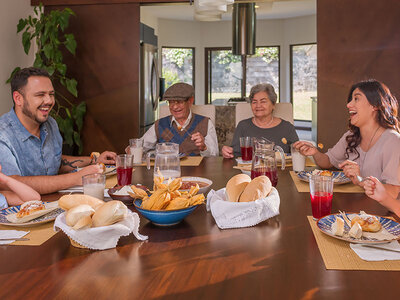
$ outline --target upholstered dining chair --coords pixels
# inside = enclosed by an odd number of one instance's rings
[[[293,108],[291,103],[276,103],[273,115],[289,122],[294,125],[293,112]],[[238,103],[237,105],[236,103],[235,113],[235,117],[236,127],[240,121],[252,117],[253,115],[250,104],[248,103]]]
[[[209,117],[215,126],[215,106],[213,105],[192,105],[191,109],[193,113],[204,116]],[[159,106],[159,118],[162,118],[166,116],[170,115],[168,104],[164,104]]]

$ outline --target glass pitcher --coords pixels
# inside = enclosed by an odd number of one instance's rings
[[[278,184],[277,165],[275,152],[279,152],[282,160],[282,165],[281,169],[284,170],[285,168],[285,158],[283,150],[281,147],[276,145],[272,142],[264,138],[256,138],[253,140],[254,148],[254,153],[252,162],[251,177],[252,179],[259,176],[264,175],[269,177],[274,188]]]
[[[158,170],[162,175],[165,179],[172,178],[177,178],[181,176],[180,162],[179,153],[179,145],[174,143],[167,142],[165,143],[157,143],[155,152],[151,151],[147,153],[147,169],[150,169],[150,159],[155,153],[154,170],[154,177],[159,176]]]

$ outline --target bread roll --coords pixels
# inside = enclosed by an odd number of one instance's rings
[[[72,227],[76,225],[79,220],[87,216],[89,216],[89,217],[93,215],[95,211],[90,205],[86,204],[82,204],[74,207],[69,210],[68,211],[66,215],[66,221],[67,225]]]
[[[262,175],[255,178],[248,184],[241,195],[239,199],[239,202],[247,202],[254,201],[258,199],[266,197],[271,191],[272,187],[272,185],[270,179],[266,176]]]
[[[86,216],[82,218],[73,226],[74,231],[75,230],[84,229],[90,228],[92,225],[92,220],[91,216]]]
[[[116,201],[115,200],[107,202],[97,209],[93,217],[93,226],[96,227],[105,226],[113,224],[118,222],[124,219],[127,214],[127,207],[120,201]]]
[[[239,174],[234,176],[227,182],[226,186],[226,190],[227,200],[233,202],[238,202],[240,196],[246,187],[251,181],[251,177],[246,174]]]
[[[96,210],[99,207],[105,203],[105,202],[101,200],[91,196],[82,194],[71,194],[69,195],[65,195],[60,198],[58,202],[59,207],[60,207],[65,210],[68,210],[76,206],[80,205],[85,204],[89,205]]]
[[[358,223],[361,227],[363,231],[368,232],[377,232],[381,230],[382,226],[377,218],[374,216],[366,214],[362,214],[358,216],[356,216],[351,220],[351,224],[352,226],[356,223]]]

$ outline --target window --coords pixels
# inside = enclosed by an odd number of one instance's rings
[[[178,82],[184,82],[190,84],[194,86],[194,48],[184,48],[162,47],[162,76],[165,80],[165,89]]]
[[[312,102],[311,97],[317,97],[317,44],[304,44],[302,45],[291,45],[291,95],[295,120],[311,121],[312,117]]]
[[[276,46],[272,47],[257,47],[255,56],[243,56],[232,55],[230,48],[206,48],[206,56],[207,66],[206,73],[207,77],[206,82],[207,104],[219,99],[240,98],[248,96],[252,86],[259,83],[271,83],[274,87],[277,94],[279,95],[279,47]]]

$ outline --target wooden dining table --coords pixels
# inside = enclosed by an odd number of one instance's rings
[[[149,237],[148,241],[139,241],[132,235],[121,238],[117,247],[109,250],[97,251],[72,247],[66,235],[60,232],[40,246],[0,246],[0,299],[204,299],[395,299],[400,295],[399,272],[377,271],[342,271],[326,269],[307,218],[311,213],[310,197],[308,193],[298,193],[288,170],[279,171],[278,189],[280,196],[280,215],[252,227],[239,229],[219,229],[205,205],[199,207],[180,224],[170,227],[157,227],[142,217],[139,232]],[[224,187],[230,178],[241,171],[232,168],[237,163],[232,159],[214,158],[204,158],[199,167],[182,167],[182,175],[207,177],[213,181],[212,188],[216,190]],[[380,215],[389,215],[389,211],[363,194],[336,193],[333,197],[332,211],[365,211]],[[152,171],[140,166],[133,174],[133,182],[152,186]],[[45,195],[43,200],[57,200],[60,194]],[[134,211],[134,206],[128,206]]]

